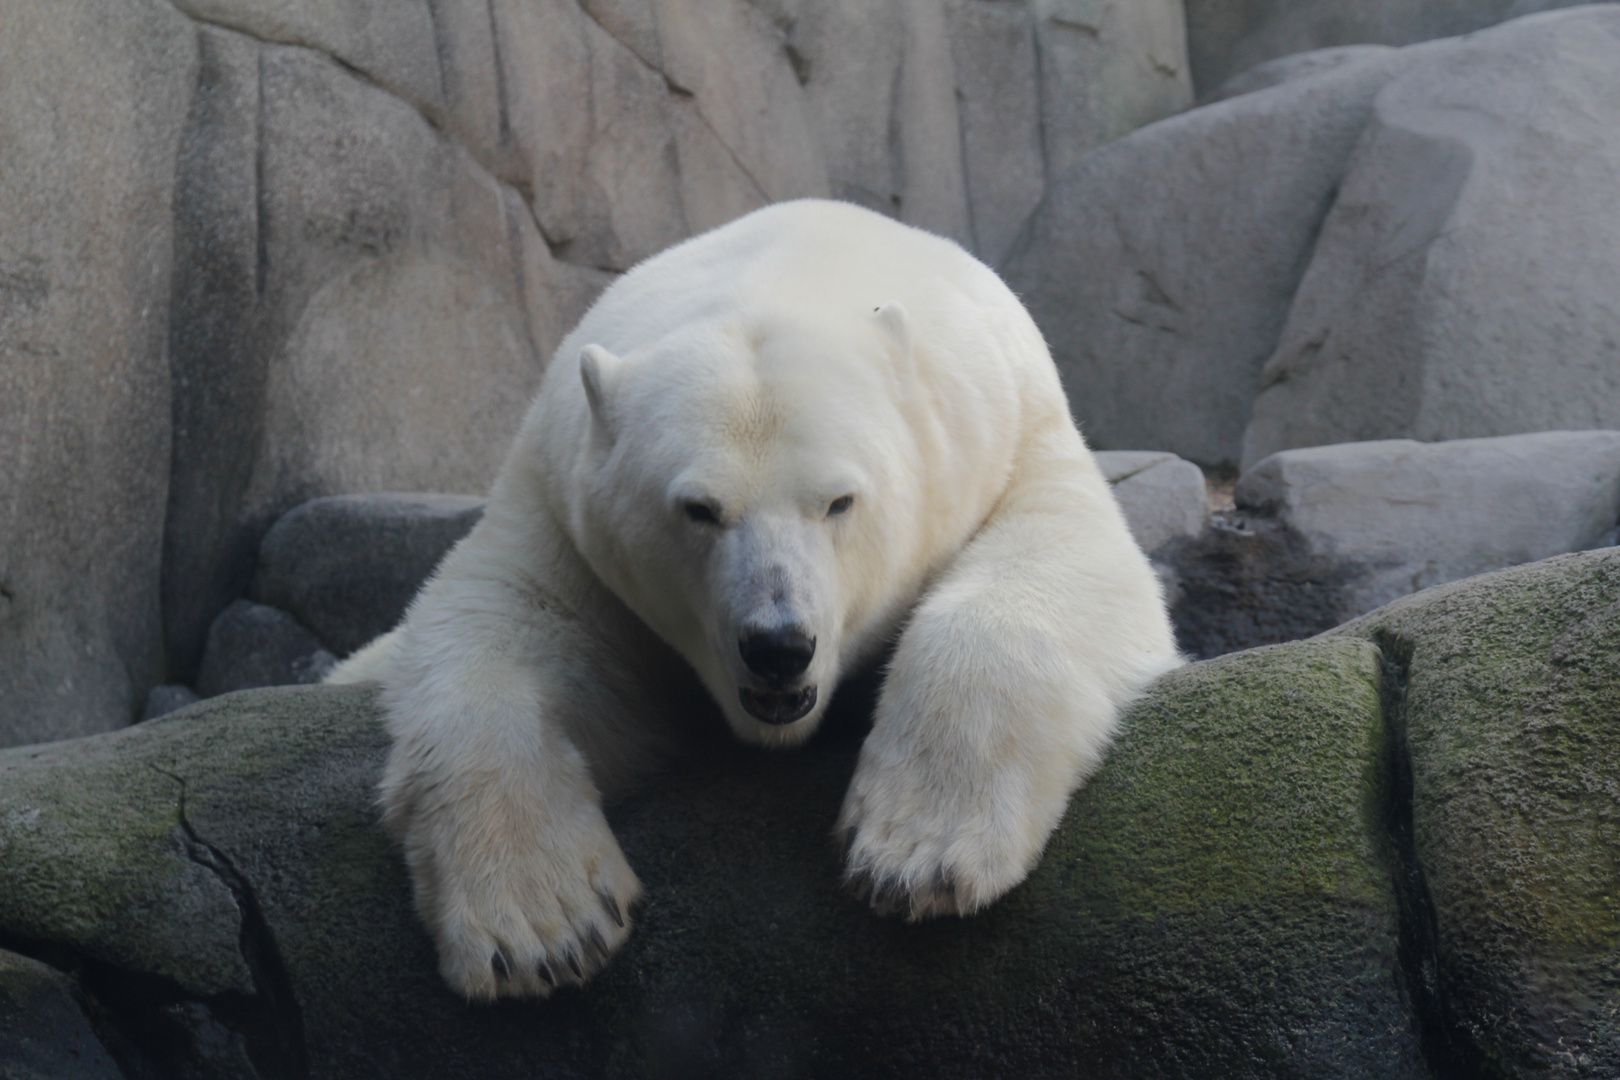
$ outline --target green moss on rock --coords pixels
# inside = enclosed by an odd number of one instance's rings
[[[1463,1059],[1489,1076],[1620,1077],[1620,549],[1564,556],[1447,585],[1397,602],[1334,631],[1334,637],[1376,640],[1407,660],[1404,714],[1412,772],[1414,841],[1436,922],[1440,994]]]
[[[1377,650],[1357,640],[1284,645],[1189,667],[1166,678],[1135,707],[1104,768],[1078,796],[1032,879],[981,916],[912,926],[874,917],[843,892],[831,830],[859,743],[833,734],[796,754],[765,754],[719,742],[612,812],[616,830],[649,891],[629,946],[590,988],[539,1001],[470,1007],[442,987],[397,854],[378,826],[372,793],[387,745],[373,697],[365,688],[288,688],[232,694],[126,733],[8,755],[7,798],[80,825],[38,843],[18,832],[11,852],[40,879],[87,873],[94,853],[118,850],[127,892],[152,891],[176,872],[177,789],[184,780],[186,826],[245,881],[272,947],[260,994],[272,998],[289,1058],[307,1062],[309,1076],[350,1078],[707,1075],[806,1076],[981,1075],[1418,1077],[1424,1075],[1396,973],[1395,910],[1385,849]],[[217,985],[211,967],[225,930],[178,934],[163,910],[146,905],[130,935],[149,944],[122,954],[139,970],[166,973],[189,986]],[[110,947],[83,919],[52,921],[25,903],[35,938],[70,947]],[[109,844],[95,830],[126,819],[145,823]],[[0,892],[0,926],[21,921],[14,892]]]

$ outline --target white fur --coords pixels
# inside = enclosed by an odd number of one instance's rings
[[[772,206],[650,259],[614,284],[562,345],[496,482],[486,515],[416,599],[401,629],[348,660],[332,681],[381,676],[394,747],[381,789],[388,822],[404,842],[420,910],[438,942],[444,978],[469,998],[549,992],[541,966],[559,983],[587,977],[623,939],[640,886],[601,815],[600,792],[622,791],[680,736],[666,704],[695,671],[740,739],[767,745],[796,745],[812,733],[839,678],[899,635],[898,647],[838,825],[849,838],[848,875],[880,908],[917,916],[978,910],[1027,876],[1074,788],[1099,764],[1123,702],[1178,661],[1157,583],[1073,424],[1049,354],[1027,313],[994,274],[952,243],[845,204],[809,201]],[[819,687],[815,708],[781,727],[753,718],[738,698],[751,676],[736,645],[746,627],[802,625],[817,641],[804,683]],[[690,520],[689,503],[713,509],[717,524]]]

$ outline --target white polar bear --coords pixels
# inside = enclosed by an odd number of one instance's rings
[[[899,638],[838,824],[848,843],[847,877],[884,914],[973,913],[1027,876],[1076,786],[1099,764],[1122,704],[1179,660],[1157,582],[1073,423],[1052,361],[1032,319],[995,274],[951,242],[844,203],[804,201],[771,206],[647,260],[610,287],[561,346],[497,479],[483,520],[447,558],[395,631],[347,661],[332,681],[379,678],[394,744],[381,789],[388,823],[403,840],[420,912],[437,941],[443,977],[468,998],[538,994],[588,977],[628,935],[628,911],[642,890],[601,813],[601,793],[623,790],[676,738],[670,694],[695,672],[741,740],[786,748],[811,736],[840,677]]]

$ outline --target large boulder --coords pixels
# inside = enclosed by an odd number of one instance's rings
[[[1538,431],[1620,427],[1620,214],[1615,214],[1614,179],[1620,169],[1620,6],[1600,5],[1526,18],[1432,49],[1379,91],[1371,118],[1346,171],[1272,358],[1267,363],[1242,452],[1245,467],[1278,450],[1346,441],[1408,437],[1428,441]]]
[[[1053,184],[1011,248],[1002,270],[1048,337],[1076,415],[1098,447],[1169,450],[1203,465],[1250,465],[1279,449],[1380,438],[1452,439],[1538,431],[1620,427],[1620,313],[1611,300],[1620,285],[1620,242],[1609,182],[1620,166],[1620,68],[1612,62],[1620,39],[1620,6],[1605,4],[1519,19],[1465,38],[1292,59],[1253,80],[1261,86],[1141,129],[1087,155]],[[1548,160],[1570,161],[1569,169],[1547,170]]]
[[[281,688],[227,695],[122,733],[0,753],[0,938],[80,965],[87,990],[108,1009],[124,1067],[166,1075],[433,1078],[530,1076],[538,1066],[565,1075],[889,1076],[928,1070],[1066,1077],[1082,1066],[1103,1075],[1426,1077],[1416,1019],[1407,1008],[1387,820],[1391,748],[1380,703],[1381,656],[1369,642],[1300,643],[1192,666],[1167,677],[1133,709],[1104,769],[1079,793],[1031,880],[980,917],[915,925],[878,919],[839,887],[839,852],[827,837],[855,759],[864,706],[847,696],[827,735],[799,754],[766,754],[716,739],[610,815],[649,894],[628,947],[589,988],[549,1000],[468,1008],[439,982],[432,946],[412,915],[404,867],[377,823],[373,791],[387,742],[370,687]]]
[[[1609,1078],[1620,1074],[1620,861],[1620,722],[1620,550],[1565,556],[1448,585],[1397,602],[1335,631],[1333,639],[1360,638],[1379,643],[1390,671],[1388,708],[1407,770],[1397,777],[1397,799],[1410,805],[1410,831],[1397,830],[1397,846],[1411,849],[1401,889],[1417,931],[1408,941],[1427,977],[1415,984],[1416,1005],[1432,1025],[1436,1075]]]
[[[1085,156],[1051,185],[1002,266],[1005,278],[1028,306],[1050,345],[1078,420],[1095,447],[1167,450],[1206,466],[1237,463],[1261,377],[1345,168],[1380,89],[1416,57],[1406,51],[1391,51],[1163,120]]]
[[[148,687],[163,676],[159,586],[171,427],[167,347],[173,179],[197,55],[193,27],[162,0],[66,0],[54,4],[6,3],[0,22],[0,302],[0,583],[0,746],[108,730],[132,722]]]

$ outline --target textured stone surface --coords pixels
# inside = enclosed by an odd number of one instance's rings
[[[1403,50],[1199,109],[1151,125],[1088,155],[1054,183],[1012,249],[1002,272],[1030,309],[1052,348],[1077,418],[1093,447],[1166,449],[1205,466],[1236,462],[1264,364],[1271,355],[1320,226],[1378,90],[1414,56]]]
[[[484,500],[474,497],[415,493],[335,496],[310,501],[285,514],[267,534],[260,550],[251,594],[254,600],[288,611],[340,655],[346,655],[396,626],[410,601],[449,549],[472,529],[482,515]]]
[[[1620,219],[1614,212],[1614,178],[1620,170],[1620,6],[1607,4],[1529,17],[1433,48],[1383,88],[1328,216],[1273,357],[1267,363],[1242,454],[1245,467],[1280,449],[1349,441],[1407,437],[1430,441],[1533,431],[1620,427]]]
[[[1527,10],[1512,11],[1514,0],[1359,0],[1353,4],[1331,0],[1186,0],[1188,43],[1192,72],[1200,96],[1237,74],[1273,58],[1327,47],[1363,43],[1399,45],[1468,33]],[[1527,0],[1533,6],[1543,0]]]
[[[478,491],[486,486],[556,341],[583,309],[598,279],[552,259],[523,200],[434,130],[412,105],[357,78],[318,52],[259,43],[241,35],[210,29],[200,35],[202,60],[179,175],[173,361],[176,429],[166,538],[164,604],[170,663],[183,680],[193,676],[207,626],[220,609],[247,587],[258,538],[282,512],[312,496],[354,490],[405,488]]]
[[[1268,457],[1240,477],[1234,492],[1240,509],[1270,513],[1302,539],[1311,554],[1353,565],[1357,576],[1341,596],[1343,618],[1363,613],[1396,598],[1437,584],[1559,554],[1614,544],[1620,516],[1620,432],[1553,432],[1426,444],[1405,440],[1386,440],[1285,451]]]
[[[1203,531],[1209,519],[1208,493],[1203,472],[1195,464],[1174,458],[1136,472],[1114,484],[1112,489],[1124,512],[1134,537],[1143,550],[1151,554],[1172,541],[1186,537],[1196,537]]]
[[[228,605],[212,624],[196,682],[198,696],[205,698],[243,689],[318,682],[336,665],[336,657],[294,617],[283,610],[239,599]]]
[[[158,584],[170,433],[169,371],[165,351],[171,258],[171,197],[179,142],[196,57],[190,25],[160,0],[65,0],[49,4],[6,3],[0,39],[0,416],[0,746],[107,730],[132,722],[147,688],[163,676]]]
[[[1434,1014],[1450,1075],[1603,1078],[1620,1075],[1620,798],[1614,779],[1620,772],[1620,550],[1569,555],[1448,585],[1400,601],[1334,632],[1379,641],[1405,678],[1397,696],[1410,756],[1413,842],[1421,877],[1411,883],[1414,901],[1433,922],[1433,936],[1423,943],[1434,980],[1421,988],[1420,1006]]]
[[[147,694],[140,718],[141,722],[155,719],[195,703],[200,699],[197,693],[189,687],[179,684],[164,684],[152,688]]]
[[[108,949],[103,918],[85,918],[83,897],[129,896],[184,877],[203,898],[238,891],[243,912],[175,938],[178,904],[122,910],[127,970],[178,972],[182,987],[217,986],[222,961],[252,955],[254,976],[230,1014],[218,999],[195,1002],[228,1044],[240,1016],[254,1017],[262,1034],[245,1045],[259,1073],[292,1066],[308,1077],[531,1076],[537,1060],[563,1075],[896,1075],[921,1064],[965,1074],[1073,1075],[1080,1062],[1102,1075],[1424,1077],[1414,1028],[1402,1005],[1386,822],[1386,768],[1378,651],[1362,641],[1297,644],[1194,666],[1166,677],[1133,711],[1103,771],[1080,792],[1031,880],[981,917],[913,926],[876,919],[839,888],[838,850],[826,839],[854,761],[861,706],[804,753],[764,755],[721,741],[612,812],[617,831],[649,894],[630,945],[589,989],[550,1000],[469,1009],[438,982],[431,945],[411,915],[404,867],[376,824],[372,790],[387,742],[367,687],[286,688],[233,694],[122,733],[0,755],[0,932],[66,951]],[[173,1071],[202,1053],[167,1012],[148,1015],[147,1050]],[[92,884],[52,906],[52,881]]]
[[[77,988],[70,977],[40,962],[0,949],[0,1075],[9,1080],[119,1080],[123,1075],[96,1037],[79,1004]]]
[[[1332,47],[1292,54],[1262,63],[1235,76],[1201,97],[1199,104],[1207,104],[1269,88],[1289,81],[1316,76],[1359,61],[1385,56],[1393,50],[1389,46],[1361,44]]]

